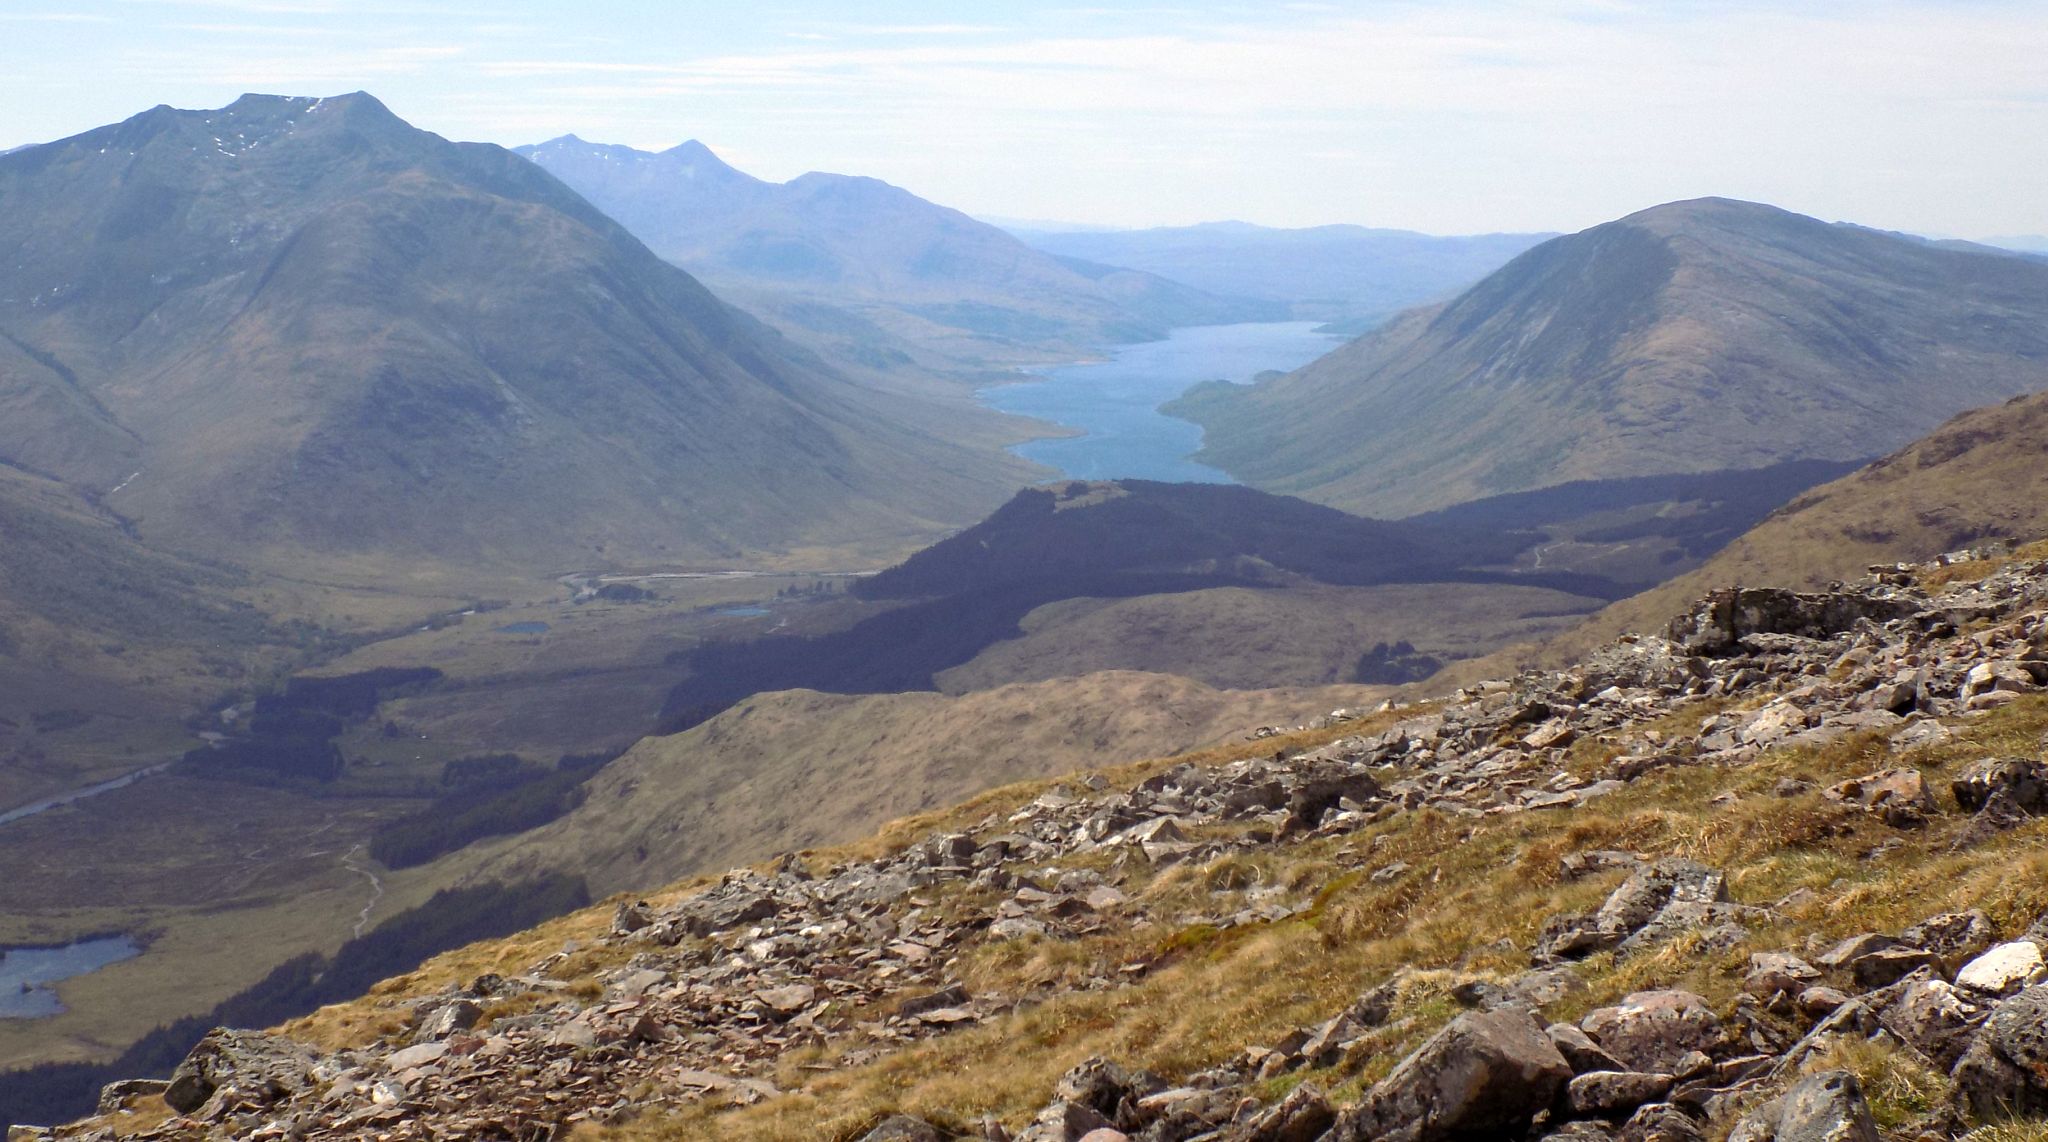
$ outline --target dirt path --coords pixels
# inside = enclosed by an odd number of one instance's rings
[[[361,937],[385,891],[381,878],[368,868],[357,862],[356,855],[362,848],[362,844],[356,844],[343,856],[342,863],[344,867],[365,877],[371,886],[370,898],[360,912],[352,930],[352,937]]]

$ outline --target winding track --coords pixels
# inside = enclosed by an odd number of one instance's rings
[[[352,930],[352,937],[361,937],[371,918],[374,909],[381,900],[385,890],[380,877],[372,871],[356,862],[356,854],[364,847],[359,843],[345,853],[341,862],[344,867],[365,877],[371,885],[371,897],[360,912]]]

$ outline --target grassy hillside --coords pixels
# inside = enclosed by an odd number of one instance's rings
[[[1510,585],[1444,584],[1353,587],[1312,584],[1282,588],[1228,587],[1124,599],[1080,598],[1035,609],[1020,622],[1021,637],[995,643],[969,661],[934,676],[945,692],[961,693],[1009,683],[1070,676],[1102,670],[1137,670],[1176,674],[1227,690],[1360,682],[1361,660],[1375,645],[1409,643],[1418,655],[1445,662],[1486,654],[1505,644],[1527,642],[1570,628],[1603,600],[1542,588]]]
[[[192,708],[227,690],[256,683],[325,643],[328,637],[307,623],[275,621],[247,600],[250,578],[234,567],[164,554],[137,541],[117,520],[58,483],[0,465],[0,810],[165,759],[190,741],[178,723]]]
[[[754,861],[779,851],[846,843],[894,818],[951,804],[1002,784],[1063,773],[1080,766],[1178,752],[1237,738],[1254,725],[1272,723],[1292,725],[1339,707],[1376,703],[1388,689],[1352,686],[1223,692],[1174,676],[1119,671],[1009,686],[958,696],[923,693],[848,696],[792,691],[757,695],[685,733],[646,739],[591,780],[587,801],[567,817],[523,837],[451,859],[450,868],[476,868],[470,875],[502,880],[573,868],[600,894],[648,890],[678,878]]]
[[[1856,577],[1875,564],[1922,560],[1985,541],[2011,541],[2048,533],[2048,395],[2034,395],[1963,413],[1922,439],[1855,472],[1803,494],[1727,546],[1703,566],[1641,594],[1612,604],[1561,637],[1466,664],[1437,682],[1438,686],[1522,663],[1554,664],[1576,656],[1624,631],[1650,629],[1689,600],[1709,590],[1736,585],[1811,588]]]
[[[1412,313],[1286,377],[1251,387],[1205,386],[1170,408],[1209,430],[1199,458],[1266,490],[1303,496],[1366,515],[1404,515],[1482,497],[1582,480],[1765,467],[1795,459],[1860,460],[1899,447],[1963,409],[2048,387],[2048,263],[1986,251],[1955,250],[1852,226],[1831,225],[1763,205],[1707,199],[1663,205],[1535,247],[1448,304]]]

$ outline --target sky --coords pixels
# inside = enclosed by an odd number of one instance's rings
[[[0,0],[0,148],[73,134],[159,105],[219,107],[246,91],[317,96],[367,89],[412,123],[451,138],[517,145],[565,134],[658,150],[695,137],[747,172],[779,181],[810,170],[872,175],[979,216],[1129,226],[1174,225],[1230,218],[1284,227],[1349,222],[1448,233],[1579,229],[1663,201],[1714,194],[1764,201],[1825,218],[1952,237],[2048,233],[2048,0],[1638,1],[1623,0],[1118,4],[642,0],[450,0]]]

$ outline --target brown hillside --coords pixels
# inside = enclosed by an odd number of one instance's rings
[[[1523,647],[1461,665],[1430,683],[1432,689],[1524,663],[1567,661],[1622,632],[1654,630],[1688,600],[1713,589],[1736,585],[1811,588],[1857,576],[1874,564],[1922,560],[1985,540],[2022,540],[2048,533],[2048,393],[1962,413],[1920,441],[1794,500],[1692,572],[1601,610],[1579,627],[1538,647]]]
[[[1354,686],[1296,690],[1221,692],[1183,678],[1110,671],[1078,678],[1014,685],[957,697],[928,693],[856,696],[790,691],[759,695],[684,733],[646,739],[592,780],[587,801],[567,817],[487,851],[482,870],[495,879],[511,879],[535,870],[570,868],[587,878],[594,894],[646,890],[687,875],[713,871],[780,852],[851,841],[896,817],[944,806],[1005,783],[1063,774],[1084,766],[1135,760],[1215,743],[1262,722],[1294,723],[1339,707],[1378,701],[1386,689]]]

